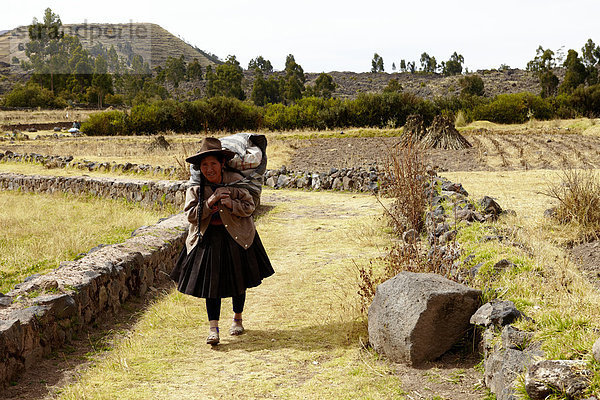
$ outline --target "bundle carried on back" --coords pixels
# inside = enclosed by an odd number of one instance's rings
[[[258,206],[260,202],[260,196],[262,191],[263,177],[266,170],[267,162],[267,156],[266,152],[267,144],[267,138],[263,135],[248,133],[238,133],[220,139],[222,147],[227,149],[235,153],[234,157],[226,163],[226,167],[240,173],[244,178],[241,180],[224,185],[247,189],[251,194],[256,205]],[[192,164],[190,167],[190,181],[196,184],[200,184],[201,180],[201,171]]]

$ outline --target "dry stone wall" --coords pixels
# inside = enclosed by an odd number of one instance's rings
[[[82,195],[88,194],[111,199],[122,199],[147,205],[156,205],[160,206],[171,205],[181,208],[185,201],[185,193],[190,184],[185,181],[159,181],[94,177],[81,176],[77,177],[59,177],[35,175],[27,175],[12,173],[0,173],[0,190],[15,190],[34,193],[49,193],[62,192],[71,194]]]

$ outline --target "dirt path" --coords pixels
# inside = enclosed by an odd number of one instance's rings
[[[239,337],[230,337],[227,333],[230,315],[230,300],[223,303],[221,344],[215,348],[205,345],[207,326],[203,301],[170,290],[148,307],[130,330],[123,332],[112,348],[99,357],[92,357],[93,367],[77,376],[74,386],[51,388],[49,398],[74,399],[148,399],[298,398],[459,399],[482,399],[486,392],[478,387],[481,376],[472,366],[479,361],[475,357],[455,354],[419,370],[389,363],[361,345],[367,342],[366,321],[356,312],[355,263],[364,263],[382,254],[389,239],[382,233],[381,210],[374,196],[345,193],[320,193],[269,190],[264,193],[262,202],[272,210],[258,221],[258,229],[277,273],[250,291],[244,316],[247,333]]]

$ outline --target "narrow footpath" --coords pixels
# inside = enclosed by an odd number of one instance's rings
[[[357,267],[384,255],[390,239],[385,230],[381,206],[373,196],[364,194],[265,190],[261,199],[266,212],[258,218],[257,227],[277,274],[248,292],[244,322],[247,332],[237,338],[227,335],[232,313],[230,300],[223,302],[221,325],[221,344],[213,348],[205,344],[208,327],[203,300],[182,295],[172,289],[157,297],[131,327],[101,353],[92,356],[90,366],[77,373],[71,385],[51,388],[45,398],[74,399],[256,399],[273,398],[296,399],[483,399],[486,393],[480,386],[481,374],[475,370],[476,356],[466,359],[458,355],[422,369],[414,369],[390,363],[366,347],[368,340],[366,319],[358,311]]]

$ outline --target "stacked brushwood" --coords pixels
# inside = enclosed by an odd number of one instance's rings
[[[450,117],[442,115],[438,115],[434,119],[431,125],[427,130],[424,136],[421,138],[420,143],[426,148],[432,148],[451,149],[456,150],[469,148],[473,146],[456,130],[453,120]]]
[[[402,138],[401,143],[403,146],[412,145],[419,143],[424,136],[426,132],[424,123],[423,118],[420,114],[412,114],[407,117],[407,120],[404,126]]]

